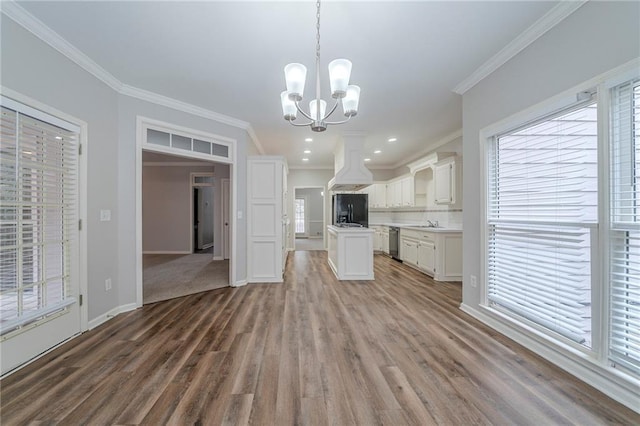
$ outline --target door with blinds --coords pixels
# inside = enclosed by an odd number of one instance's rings
[[[1,373],[6,373],[81,331],[81,318],[79,302],[79,226],[78,171],[79,127],[2,96],[1,117],[0,150],[0,315]]]

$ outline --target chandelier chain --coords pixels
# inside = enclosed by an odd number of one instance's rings
[[[316,16],[317,20],[316,27],[317,31],[316,38],[317,42],[316,49],[316,60],[319,61],[320,57],[320,1],[318,0],[316,3],[317,11]]]

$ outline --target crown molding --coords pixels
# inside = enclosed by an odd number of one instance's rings
[[[203,167],[214,168],[211,162],[168,162],[170,161],[165,162],[159,161],[161,162],[155,162],[152,161],[148,162],[142,162],[143,167]]]
[[[397,163],[391,168],[395,169],[404,166],[408,166],[412,162],[434,151],[438,148],[463,136],[462,129],[459,129],[439,140],[432,144],[429,144],[427,148],[408,158]]]
[[[34,16],[13,0],[0,0],[0,11],[15,22],[73,62],[120,94],[163,106],[245,130],[260,153],[265,154],[264,149],[250,123],[156,93],[125,84],[118,79],[53,30],[40,20]]]
[[[334,167],[326,166],[310,166],[295,165],[291,166],[288,166],[289,170],[325,170],[334,171]]]
[[[469,76],[453,88],[453,92],[462,95],[511,59],[547,32],[573,13],[589,0],[579,0],[577,1],[561,1],[533,24],[482,65]]]
[[[1,12],[41,40],[59,52],[73,62],[116,91],[119,92],[122,86],[120,81],[57,33],[50,28],[40,20],[31,14],[13,0],[4,0],[0,2]]]

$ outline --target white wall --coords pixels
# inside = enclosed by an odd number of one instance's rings
[[[252,143],[245,130],[119,94],[10,19],[1,14],[1,85],[88,123],[88,140],[83,151],[87,154],[88,186],[86,231],[88,243],[88,291],[86,295],[89,322],[120,306],[136,303],[135,197],[136,119],[138,115],[236,139],[237,195],[238,210],[243,212],[242,219],[237,220],[237,257],[234,262],[238,282],[246,279],[246,174],[247,146]],[[98,215],[102,209],[112,210],[111,221],[101,222]],[[112,289],[105,292],[104,283],[106,278],[112,278]]]

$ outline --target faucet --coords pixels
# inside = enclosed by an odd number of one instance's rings
[[[437,220],[432,222],[431,220],[427,220],[428,226],[428,227],[432,227],[436,228],[440,225],[439,224]]]

